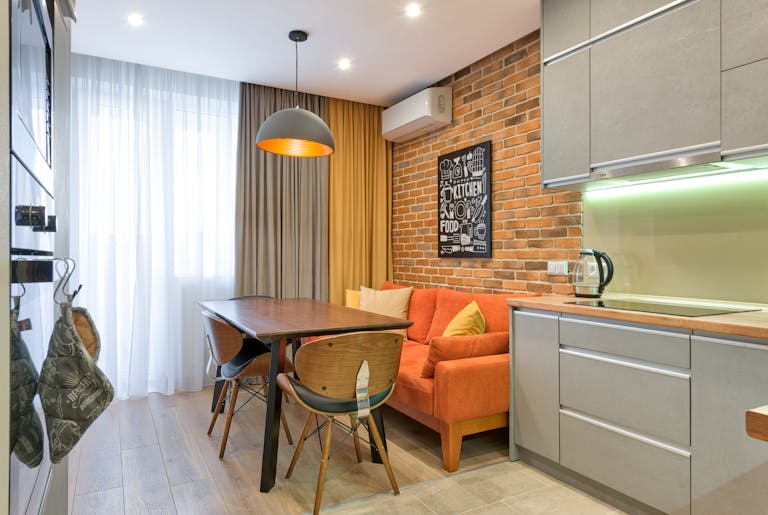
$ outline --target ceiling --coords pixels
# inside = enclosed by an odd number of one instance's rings
[[[289,30],[302,29],[309,33],[309,41],[299,44],[299,90],[322,95],[378,105],[388,106],[428,86],[538,28],[540,24],[539,0],[413,0],[423,8],[420,17],[410,18],[405,15],[405,0],[77,0],[78,20],[72,30],[72,44],[74,52],[288,89],[294,89],[295,49],[288,37]],[[128,25],[127,16],[135,12],[144,15],[144,25],[137,28]],[[337,61],[344,56],[352,62],[347,71],[338,70]]]

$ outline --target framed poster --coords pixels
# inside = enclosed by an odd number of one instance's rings
[[[491,258],[491,197],[490,184],[491,162],[491,142],[487,141],[476,145],[438,157],[438,258]]]

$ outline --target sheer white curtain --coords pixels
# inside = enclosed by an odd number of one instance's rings
[[[230,296],[234,289],[234,235],[235,175],[239,90],[236,82],[80,55],[72,55],[72,155],[70,199],[71,250],[79,265],[77,277],[84,287],[75,302],[88,308],[101,334],[102,348],[99,364],[116,387],[118,397],[139,397],[151,392],[172,393],[176,390],[193,390],[203,387],[207,357],[197,300]]]

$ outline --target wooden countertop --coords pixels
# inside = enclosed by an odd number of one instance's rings
[[[735,313],[731,314],[689,317],[650,313],[575,305],[565,303],[577,300],[575,296],[553,295],[545,295],[540,297],[509,298],[506,303],[513,308],[527,308],[623,321],[656,325],[747,337],[768,339],[768,310]]]
[[[754,408],[746,412],[746,432],[750,437],[766,441],[768,441],[768,405],[757,408]]]

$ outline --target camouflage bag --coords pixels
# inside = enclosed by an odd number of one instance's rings
[[[78,326],[84,323],[88,325],[89,338],[96,338],[95,347],[90,353],[85,346],[73,319],[72,299],[75,295],[66,295],[67,300],[60,303],[61,316],[55,324],[51,338],[48,353],[40,374],[39,391],[45,414],[49,442],[51,462],[58,463],[75,446],[86,430],[110,404],[114,396],[114,390],[108,379],[97,366],[92,354],[97,355],[100,345],[97,332],[85,310],[78,308]]]
[[[33,401],[37,392],[38,374],[25,343],[21,337],[21,330],[18,321],[20,297],[13,297],[14,307],[10,313],[11,330],[10,339],[10,384],[11,388],[10,425],[10,450],[15,453],[18,459],[30,468],[36,467],[41,461],[43,454],[43,431],[39,416],[35,409]]]

